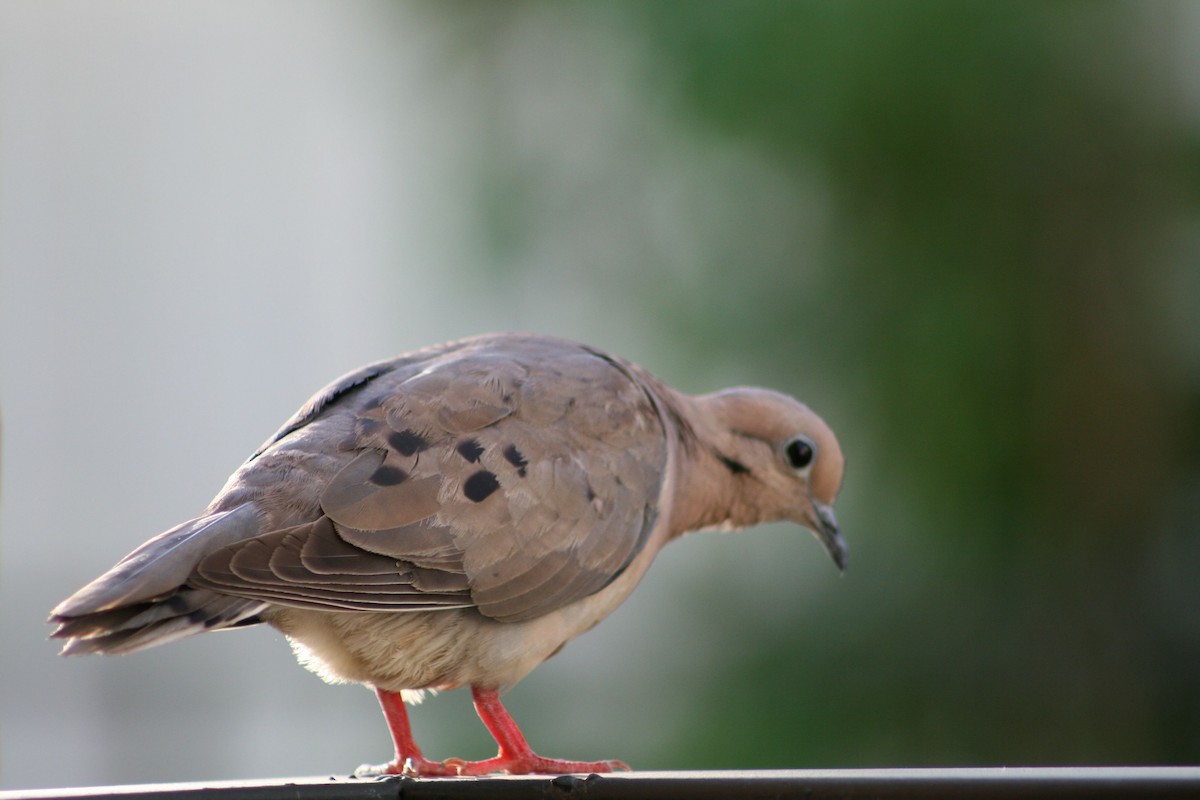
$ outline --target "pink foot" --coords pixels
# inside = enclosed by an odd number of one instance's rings
[[[538,774],[576,774],[607,773],[620,770],[629,771],[629,766],[620,761],[614,760],[587,762],[545,758],[531,752],[512,756],[498,756],[486,760],[471,762],[458,759],[449,759],[444,762],[445,766],[456,768],[459,775],[470,776],[479,776],[501,772],[513,775]]]
[[[399,693],[377,688],[376,692],[390,729],[395,747],[395,758],[389,763],[377,766],[365,765],[355,770],[355,775],[401,775],[414,777],[477,776],[503,772],[514,775],[535,774],[576,774],[607,773],[619,770],[628,771],[629,767],[622,762],[614,760],[591,762],[544,758],[534,753],[511,717],[500,702],[498,690],[494,687],[472,686],[472,695],[479,716],[498,743],[500,753],[494,758],[472,762],[454,758],[441,762],[425,758],[413,738],[403,700]]]
[[[364,765],[355,770],[355,776],[386,775],[403,775],[415,777],[428,776],[453,776],[457,774],[454,768],[443,763],[425,758],[413,738],[405,706],[401,694],[376,688],[376,694],[389,726],[395,748],[395,758],[390,762],[380,765]]]
[[[629,767],[622,762],[613,760],[589,762],[544,758],[535,754],[500,701],[498,691],[495,687],[472,686],[472,696],[478,714],[499,745],[499,754],[493,758],[475,762],[469,762],[458,759],[449,759],[443,764],[456,768],[459,774],[475,776],[498,772],[513,774],[571,774],[606,773],[618,770],[629,771]]]

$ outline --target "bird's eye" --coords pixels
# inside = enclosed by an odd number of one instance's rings
[[[796,436],[785,445],[784,452],[789,464],[793,469],[801,470],[809,466],[815,458],[816,452],[816,445],[811,440],[804,436]]]

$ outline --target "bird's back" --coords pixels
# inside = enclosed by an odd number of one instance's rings
[[[67,653],[131,651],[202,631],[272,619],[280,609],[359,614],[468,613],[490,623],[526,623],[595,594],[615,581],[644,548],[657,518],[670,445],[667,401],[650,378],[625,362],[573,343],[546,337],[499,335],[451,343],[355,370],[319,392],[238,470],[202,515],[150,541],[54,610]]]

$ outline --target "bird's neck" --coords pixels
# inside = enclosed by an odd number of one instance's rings
[[[674,466],[674,486],[669,537],[673,539],[692,531],[716,528],[741,528],[757,522],[758,510],[745,504],[744,493],[736,491],[736,482],[729,479],[740,467],[736,462],[728,463],[722,458],[728,450],[730,434],[705,405],[705,398],[693,397],[663,386],[662,394],[679,444]],[[749,474],[740,479],[753,480]]]

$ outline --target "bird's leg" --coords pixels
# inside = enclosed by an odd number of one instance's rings
[[[405,704],[401,694],[376,687],[375,691],[389,727],[395,748],[395,758],[387,764],[376,766],[365,765],[356,769],[356,775],[382,774],[397,774],[413,776],[448,776],[457,774],[455,769],[440,762],[428,760],[423,755],[412,734]]]
[[[545,758],[534,753],[516,724],[501,702],[497,688],[491,687],[472,686],[472,696],[477,713],[498,744],[499,752],[496,757],[482,761],[468,762],[452,759],[446,760],[445,765],[457,768],[459,775],[481,775],[496,772],[506,772],[510,774],[549,774],[611,772],[615,770],[629,770],[628,766],[619,761],[582,762]]]

